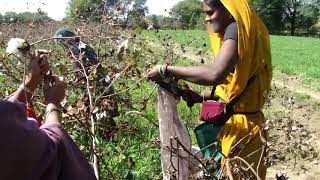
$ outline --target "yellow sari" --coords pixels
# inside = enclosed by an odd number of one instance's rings
[[[270,49],[269,35],[268,30],[252,8],[248,0],[220,0],[234,18],[237,23],[238,31],[238,63],[235,67],[235,71],[229,74],[224,83],[216,87],[216,94],[227,102],[231,101],[240,95],[240,97],[235,103],[233,108],[235,112],[256,112],[261,110],[267,98],[270,88],[272,76],[271,54]],[[262,112],[252,115],[236,114],[231,117],[225,125],[220,137],[220,141],[223,154],[230,158],[238,156],[247,161],[258,173],[261,179],[265,179],[266,169],[264,158],[266,155],[265,151],[266,143],[264,137],[263,125],[265,120]],[[219,34],[212,32],[210,25],[208,28],[211,46],[214,56],[216,57],[223,43],[222,38]],[[254,80],[247,86],[248,80],[255,76]],[[225,158],[221,160],[224,162]]]

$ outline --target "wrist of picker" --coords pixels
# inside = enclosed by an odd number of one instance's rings
[[[54,113],[58,114],[59,116],[61,112],[61,109],[59,108],[60,107],[52,103],[49,103],[46,108],[45,115],[45,119],[49,118],[47,117]]]

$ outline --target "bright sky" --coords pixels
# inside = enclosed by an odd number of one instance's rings
[[[41,8],[44,12],[48,13],[49,17],[50,17],[56,20],[60,20],[65,16],[65,12],[68,5],[68,0],[0,0],[0,13],[3,14],[6,12],[10,11],[19,12],[26,12],[24,11],[36,12],[38,8]],[[182,0],[147,0],[147,5],[149,8],[149,14],[168,15],[166,14],[165,9],[169,10],[172,6]]]
[[[147,5],[149,9],[149,14],[166,15],[168,15],[168,13],[164,11],[167,10],[165,9],[169,10],[176,4],[182,0],[147,0]]]

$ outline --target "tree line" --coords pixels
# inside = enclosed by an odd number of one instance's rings
[[[205,29],[204,20],[206,15],[203,13],[201,0],[183,0],[179,2],[170,9],[166,10],[170,16],[154,15],[147,15],[148,11],[146,4],[146,0],[110,0],[106,1],[96,0],[70,0],[65,20],[71,20],[76,21],[80,20],[91,21],[100,21],[104,19],[117,18],[117,22],[121,22],[121,25],[125,27],[139,27],[145,29],[151,26],[156,29]],[[309,35],[319,34],[320,28],[320,0],[252,0],[253,7],[264,22],[268,28],[271,34]],[[3,15],[0,14],[0,22],[11,23],[25,23],[32,22],[39,23],[53,20],[44,13],[39,13],[36,17],[34,13],[26,12],[22,13],[8,12]]]
[[[37,13],[27,12],[18,13],[14,12],[6,12],[4,15],[0,14],[0,23],[32,23],[30,22],[37,23],[43,23],[53,21],[48,15],[40,10]]]
[[[268,28],[271,34],[310,35],[319,33],[320,29],[320,0],[252,0],[253,7],[264,22]],[[177,26],[177,28],[188,29],[205,29],[204,20],[205,16],[202,10],[202,1],[198,0],[182,0],[173,7],[170,11],[170,17],[166,17],[153,15],[148,18],[155,24],[159,24],[165,28],[168,27]]]

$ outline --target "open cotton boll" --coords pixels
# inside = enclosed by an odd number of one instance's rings
[[[118,72],[115,76],[116,79],[120,77],[121,74],[119,73]]]
[[[118,47],[117,53],[123,53],[123,52],[128,50],[129,39],[128,41],[128,39],[123,41],[122,41]]]
[[[129,41],[128,39],[123,41],[122,41],[118,48],[117,52],[117,56],[119,60],[122,60],[123,59],[123,55],[125,51],[128,51],[128,47]]]
[[[129,40],[127,39],[125,40],[121,43],[120,47],[123,47],[125,51],[126,50],[128,49]]]
[[[79,49],[85,49],[87,45],[88,44],[86,44],[82,42],[80,42],[79,45]]]
[[[22,49],[26,46],[28,46],[27,42],[23,39],[17,38],[11,38],[8,43],[6,50],[6,53],[11,54],[21,55],[22,53],[20,49]]]

